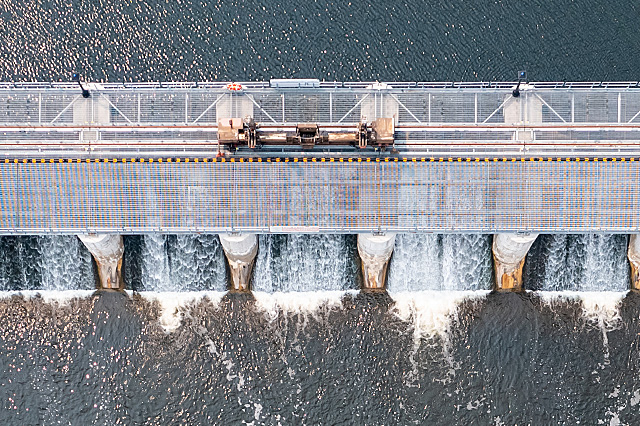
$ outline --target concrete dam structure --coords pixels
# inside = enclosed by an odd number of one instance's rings
[[[0,83],[0,234],[77,234],[97,261],[101,288],[121,289],[122,235],[156,233],[219,233],[236,291],[250,290],[251,272],[259,246],[256,233],[326,233],[357,234],[365,288],[382,289],[397,233],[492,233],[495,286],[499,289],[521,289],[524,258],[539,233],[619,233],[631,235],[628,253],[632,275],[631,287],[638,289],[640,215],[636,214],[640,195],[640,86],[636,83],[345,83],[310,80],[274,80],[262,83],[85,83],[80,90],[77,83]]]

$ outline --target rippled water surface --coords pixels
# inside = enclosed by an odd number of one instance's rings
[[[503,0],[406,2],[372,1],[192,1],[29,0],[21,1],[2,0],[0,4],[0,80],[68,80],[71,70],[79,70],[89,80],[262,80],[274,77],[311,77],[329,80],[392,80],[410,81],[493,80],[514,79],[517,69],[527,69],[531,78],[538,80],[637,80],[640,59],[636,53],[640,47],[640,5],[633,1],[611,0],[533,1]]]
[[[463,297],[422,293],[405,296],[354,294],[339,296],[306,293],[275,305],[263,296],[213,295],[177,305],[164,298],[106,293],[63,302],[14,296],[0,300],[0,385],[3,397],[0,413],[1,424],[158,424],[506,424],[638,424],[640,396],[640,364],[638,355],[639,303],[637,295],[539,297],[535,295],[495,294]],[[167,316],[180,316],[179,326],[168,333],[159,318],[168,305],[173,309]]]

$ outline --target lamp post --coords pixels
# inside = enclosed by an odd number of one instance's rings
[[[518,82],[516,88],[513,90],[512,95],[512,96],[517,98],[518,97],[520,96],[520,92],[519,89],[520,85],[523,80],[526,80],[527,74],[526,76],[526,71],[519,71],[518,74]]]
[[[88,90],[84,88],[80,80],[80,75],[77,73],[73,73],[72,76],[72,81],[77,82],[82,91],[82,94],[83,98],[89,98],[90,96],[90,94]]]

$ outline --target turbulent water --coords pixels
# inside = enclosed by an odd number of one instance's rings
[[[579,296],[543,300],[533,294],[485,294],[463,298],[420,293],[396,303],[384,295],[348,294],[342,297],[298,294],[297,301],[276,304],[242,295],[209,296],[178,306],[179,324],[169,335],[159,318],[167,316],[154,298],[105,293],[82,299],[60,302],[16,296],[0,301],[0,386],[4,395],[0,421],[8,424],[363,424],[638,424],[640,396],[638,344],[640,299],[634,294],[598,305],[593,299],[582,302]]]
[[[75,237],[2,237],[0,248],[3,258],[3,292],[0,301],[0,387],[6,396],[0,409],[1,424],[344,424],[463,424],[568,423],[633,424],[640,421],[640,356],[640,298],[620,291],[627,287],[626,237],[605,235],[571,236],[541,236],[528,255],[526,276],[541,293],[511,294],[489,293],[491,276],[490,235],[398,235],[389,274],[389,293],[358,293],[360,278],[355,237],[338,235],[262,236],[254,276],[255,295],[224,293],[228,277],[219,240],[215,235],[165,235],[125,236],[125,282],[136,293],[91,293],[96,280],[88,252]],[[83,292],[41,291],[59,288],[87,290]]]
[[[140,237],[125,237],[125,278],[128,288],[140,291],[194,291],[209,290],[222,291],[226,290],[228,279],[222,248],[217,235],[173,235],[151,234]]]
[[[0,237],[0,290],[4,291],[13,290],[30,290],[34,289],[49,290],[69,290],[90,289],[95,287],[96,277],[92,264],[91,255],[76,236],[26,236],[24,237]]]
[[[541,235],[531,248],[525,268],[524,275],[528,288],[536,290],[555,291],[625,291],[629,285],[629,269],[627,257],[627,245],[628,237],[624,235],[612,235],[591,234],[587,235]]]
[[[259,252],[256,262],[254,276],[253,287],[256,291],[271,292],[312,291],[336,291],[360,288],[357,272],[358,259],[355,236],[331,235],[261,235],[259,239]]]
[[[210,235],[125,236],[124,277],[129,293],[93,293],[97,278],[89,253],[74,236],[0,237],[0,425],[199,424],[496,424],[640,424],[640,301],[637,294],[624,292],[629,282],[625,235],[540,235],[527,257],[524,274],[529,293],[520,294],[489,293],[492,272],[489,236],[399,235],[389,270],[389,293],[359,293],[361,274],[354,236],[261,236],[253,284],[258,291],[253,296],[224,293],[229,278],[218,237]],[[533,80],[637,80],[640,15],[636,2],[581,0],[566,2],[541,1],[339,2],[192,1],[4,0],[0,2],[0,81],[68,80],[71,71],[80,71],[86,80],[261,80],[276,77],[308,77],[326,80],[512,80],[519,69],[526,69]]]
[[[431,290],[479,290],[491,288],[491,237],[486,235],[430,235],[406,234],[398,236],[391,263],[388,280],[388,288],[390,292]]]

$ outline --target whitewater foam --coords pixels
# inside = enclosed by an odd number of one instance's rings
[[[161,314],[158,320],[163,329],[167,334],[173,332],[181,325],[183,316],[184,309],[195,302],[206,297],[210,301],[216,306],[227,292],[201,291],[203,292],[142,292],[138,293],[145,299],[159,303],[161,310]]]
[[[402,320],[413,324],[413,332],[416,340],[438,336],[444,340],[448,335],[452,322],[456,317],[458,307],[462,302],[470,300],[480,300],[485,298],[491,291],[422,291],[418,292],[411,292],[389,293],[395,302],[392,312]]]
[[[25,290],[23,291],[10,291],[0,292],[0,299],[6,299],[15,296],[20,296],[29,299],[40,297],[46,303],[53,303],[64,304],[75,299],[85,299],[90,297],[94,294],[95,290]]]
[[[313,314],[317,312],[321,309],[335,309],[341,307],[344,296],[348,294],[357,294],[357,291],[321,291],[317,292],[279,292],[275,293],[259,292],[254,292],[257,309],[264,312],[266,317],[270,321],[277,319],[280,314],[289,314],[294,313]]]
[[[558,291],[543,291],[535,293],[540,297],[543,302],[552,307],[557,304],[569,301],[581,301],[583,313],[586,322],[606,331],[611,331],[619,328],[622,320],[619,310],[620,304],[628,292],[606,292],[608,291],[596,292]]]
[[[586,323],[600,330],[602,335],[604,352],[604,366],[609,365],[610,361],[610,355],[608,341],[608,332],[619,329],[624,324],[619,309],[622,301],[628,292],[576,292],[562,291],[560,292],[542,292],[538,293],[543,301],[551,306],[562,301],[572,300],[581,302],[583,315]]]

